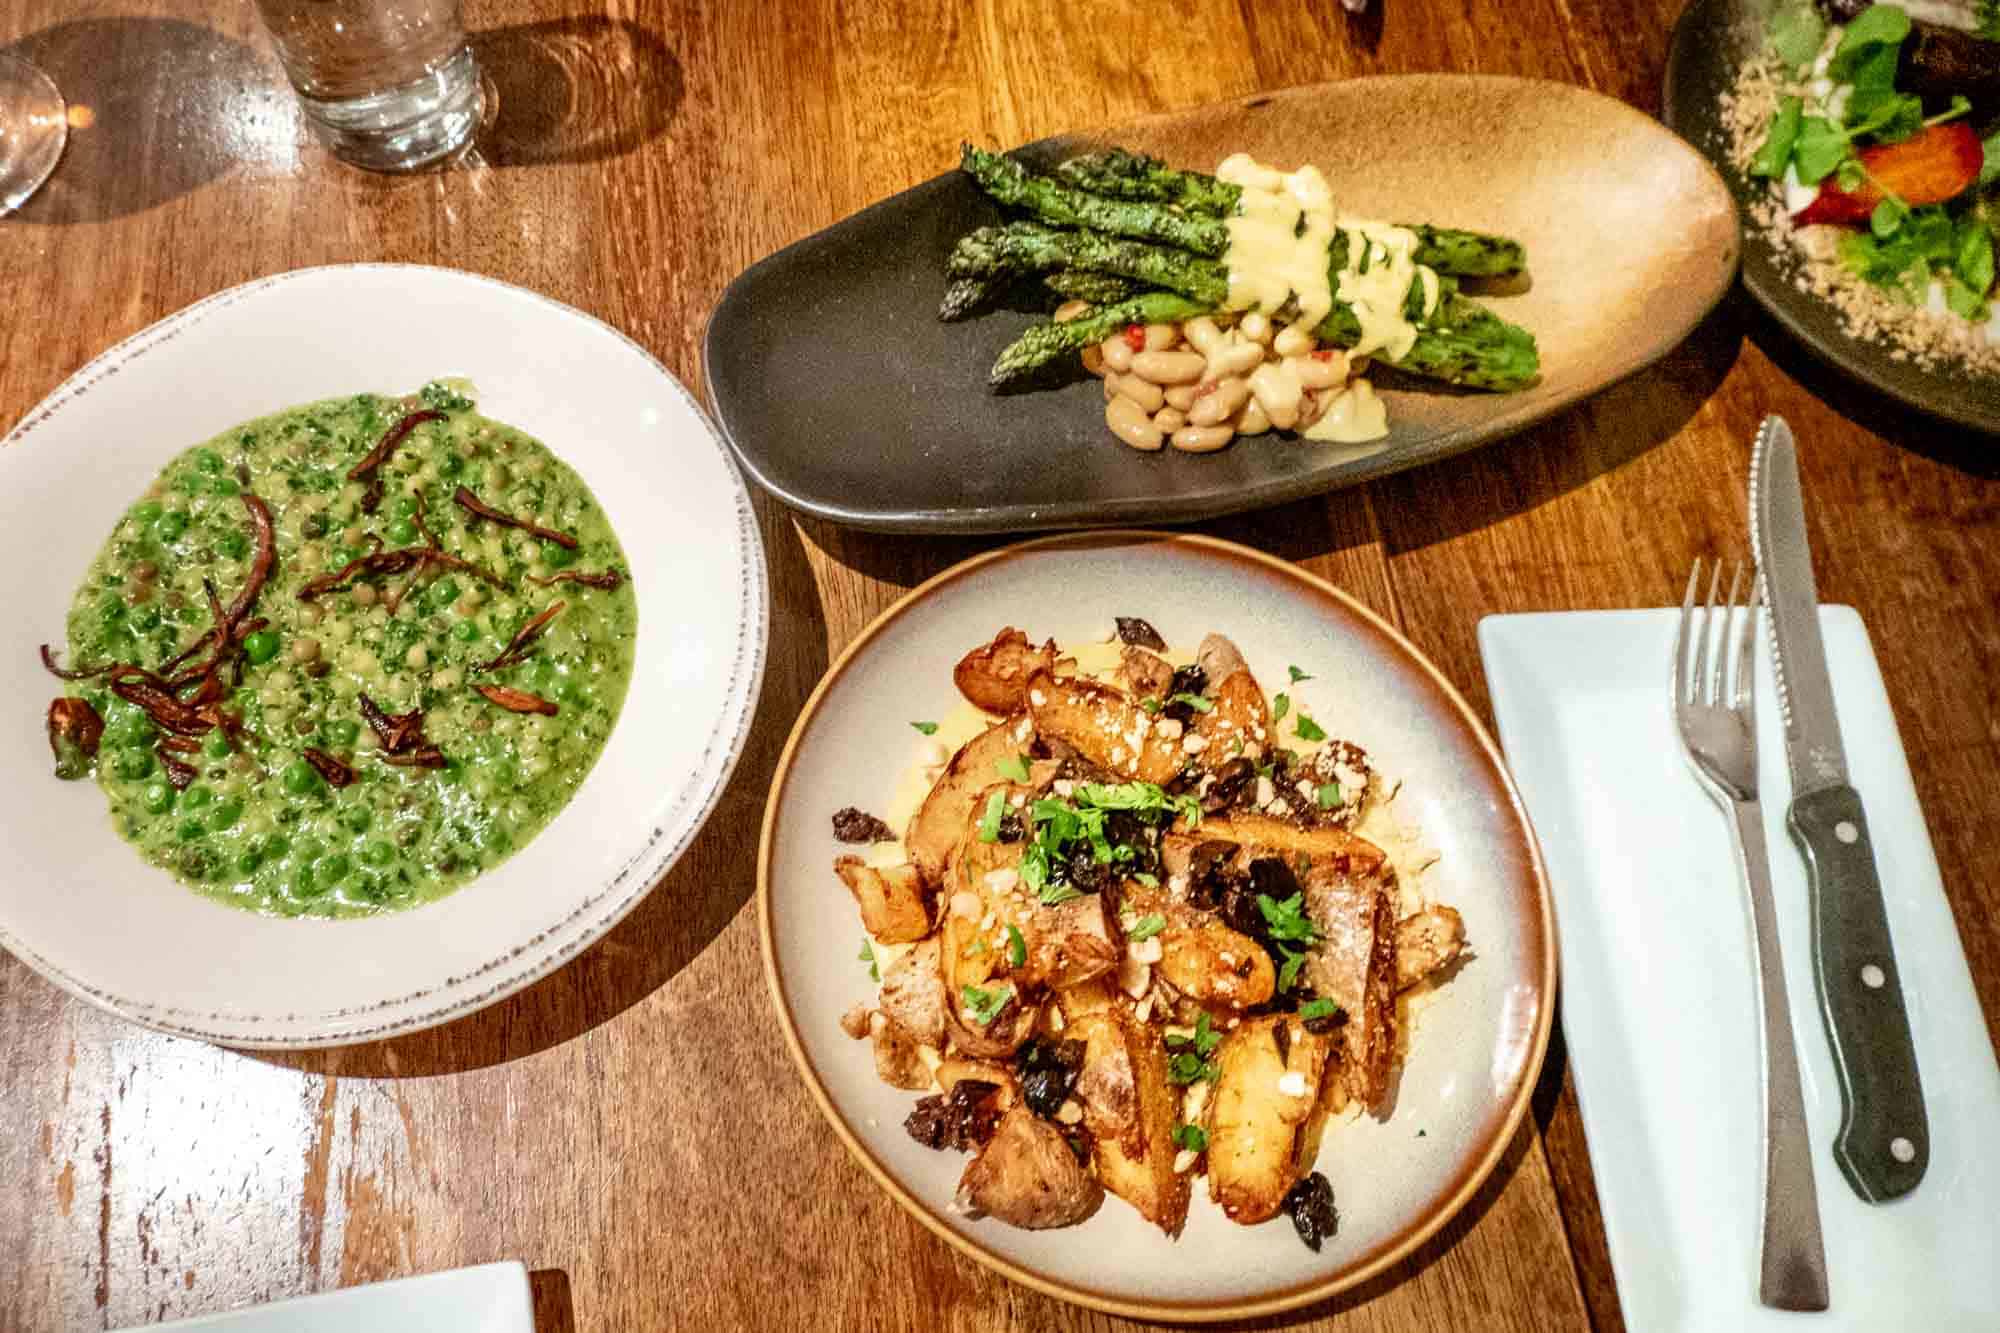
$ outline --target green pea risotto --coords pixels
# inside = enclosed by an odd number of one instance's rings
[[[87,571],[67,618],[67,660],[44,659],[69,685],[47,719],[60,777],[96,772],[117,830],[149,860],[204,894],[244,908],[286,915],[357,917],[440,898],[527,843],[566,803],[599,757],[630,684],[637,615],[624,554],[601,508],[578,475],[527,434],[479,415],[465,395],[440,382],[407,399],[366,394],[310,404],[246,423],[176,457],[123,517]]]

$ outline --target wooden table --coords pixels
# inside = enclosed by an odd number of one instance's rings
[[[751,911],[754,831],[779,744],[826,661],[899,592],[987,543],[884,538],[840,531],[759,500],[773,583],[772,656],[750,748],[708,829],[658,891],[594,950],[523,994],[448,1028],[372,1047],[275,1059],[158,1036],[76,1003],[4,956],[0,963],[0,1330],[121,1326],[508,1256],[528,1262],[543,1330],[747,1329],[803,1317],[813,1328],[1103,1328],[1116,1324],[1001,1281],[937,1241],[875,1189],[824,1130],[782,1047],[765,992]],[[498,120],[469,164],[442,174],[376,179],[334,163],[310,141],[249,6],[217,0],[15,0],[0,17],[0,37],[51,72],[77,107],[70,152],[47,188],[0,228],[0,419],[11,422],[105,346],[220,288],[292,267],[370,259],[453,265],[530,286],[623,328],[694,385],[704,317],[732,276],[755,258],[951,164],[960,136],[1002,143],[1285,85],[1388,71],[1479,70],[1571,80],[1655,109],[1672,0],[1572,7],[1566,0],[1381,0],[1361,19],[1324,0],[1133,7],[921,0],[698,5],[471,0],[467,21],[501,100]],[[2000,1017],[2000,498],[1994,445],[1886,408],[1818,371],[1745,301],[1733,297],[1664,363],[1552,422],[1470,456],[1322,499],[1208,525],[1305,563],[1392,619],[1483,709],[1474,625],[1487,612],[1658,605],[1675,597],[1693,557],[1747,554],[1742,478],[1757,419],[1781,410],[1804,438],[1823,596],[1857,606],[1872,629],[1990,1027]],[[1527,1121],[1487,1188],[1434,1241],[1380,1280],[1284,1324],[1391,1330],[1622,1327],[1578,1117],[1559,1038]]]

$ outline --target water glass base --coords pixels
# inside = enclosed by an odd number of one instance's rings
[[[418,170],[452,157],[469,143],[481,120],[482,96],[475,60],[468,46],[421,79],[388,90],[341,100],[324,100],[301,94],[300,100],[311,126],[334,155],[353,165],[374,171],[399,172]]]

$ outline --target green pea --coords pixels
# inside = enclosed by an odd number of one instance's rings
[[[293,861],[299,865],[307,865],[319,859],[325,853],[326,847],[314,838],[302,838],[293,847]]]
[[[289,852],[291,847],[289,839],[279,834],[269,834],[259,840],[256,849],[261,857],[268,861],[282,860]]]
[[[465,465],[462,457],[455,453],[446,453],[438,462],[439,469],[445,476],[456,477],[461,473]]]
[[[107,728],[107,734],[114,745],[129,748],[150,748],[155,735],[155,728],[145,714],[135,709],[126,713]]]
[[[267,630],[260,630],[249,635],[244,641],[244,648],[246,655],[253,664],[262,664],[268,662],[277,654],[279,646],[279,637],[275,631]]]
[[[391,515],[396,518],[410,518],[417,512],[417,503],[414,497],[407,493],[396,498],[391,506]]]
[[[448,756],[445,766],[437,771],[439,781],[445,785],[454,786],[462,782],[464,765],[461,760]]]
[[[147,603],[135,609],[128,615],[127,624],[132,628],[141,632],[150,631],[160,624],[161,618],[158,609]]]
[[[146,788],[143,798],[145,808],[151,813],[158,814],[167,812],[173,808],[177,795],[171,785],[163,782],[156,782]]]
[[[192,842],[201,838],[207,831],[205,826],[201,820],[190,818],[182,820],[177,829],[177,836],[181,842]]]
[[[120,755],[115,765],[115,772],[119,778],[130,781],[143,780],[152,774],[155,767],[154,758],[149,751],[141,749],[130,749]]]
[[[408,518],[398,518],[390,523],[387,530],[390,540],[397,545],[408,545],[415,542],[418,534],[414,522]]]
[[[552,569],[561,569],[573,564],[577,557],[577,553],[571,549],[555,543],[543,542],[541,548],[543,563]]]
[[[359,724],[352,719],[340,718],[327,722],[323,729],[332,745],[336,747],[351,747],[357,741],[359,734]]]
[[[390,864],[396,857],[396,850],[388,841],[376,840],[367,843],[362,852],[363,859],[373,865],[382,866]]]
[[[190,810],[203,808],[214,800],[213,792],[204,786],[196,785],[190,787],[182,793],[181,802],[184,807]]]
[[[366,833],[372,823],[372,814],[365,806],[355,805],[342,811],[338,819],[343,827],[356,834]]]
[[[295,897],[304,898],[316,897],[325,892],[328,884],[320,881],[311,865],[301,865],[295,869],[291,882],[292,893]]]
[[[478,638],[480,631],[475,621],[471,619],[464,619],[453,624],[451,632],[453,637],[462,642],[472,642]]]
[[[203,752],[208,758],[218,760],[226,758],[230,752],[230,743],[226,734],[219,729],[211,732],[203,744]]]
[[[156,537],[165,542],[172,542],[180,537],[188,525],[188,516],[184,511],[171,510],[160,514],[154,525]]]
[[[208,492],[212,495],[222,497],[231,497],[237,495],[240,490],[239,484],[234,478],[224,475],[219,475],[210,478],[207,487]]]
[[[217,549],[226,556],[232,558],[240,558],[247,554],[249,547],[248,539],[242,531],[231,527],[216,542]]]
[[[159,501],[147,499],[134,506],[130,512],[132,518],[139,523],[152,523],[159,519],[163,512],[163,506]]]
[[[441,611],[452,605],[459,595],[459,586],[454,579],[447,577],[440,580],[432,586],[429,596],[433,607]]]
[[[216,473],[221,471],[225,462],[218,453],[210,448],[204,447],[194,451],[193,458],[195,465],[201,472]]]
[[[337,883],[348,875],[352,868],[351,859],[344,853],[334,853],[316,865],[313,873],[315,882],[330,886]]]
[[[241,801],[231,797],[217,803],[208,818],[209,827],[214,831],[221,831],[234,825],[241,816],[243,808]]]
[[[319,776],[309,763],[299,759],[286,766],[282,774],[282,781],[285,789],[295,795],[305,795],[313,792],[320,782]]]
[[[252,875],[263,863],[263,857],[259,851],[254,848],[244,850],[238,856],[235,863],[238,872],[244,876]]]
[[[99,604],[98,610],[101,621],[107,626],[115,624],[123,620],[128,612],[123,600],[115,594],[106,596]]]

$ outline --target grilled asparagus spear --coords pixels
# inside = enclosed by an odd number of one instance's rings
[[[1229,241],[1224,219],[1235,212],[1241,189],[1205,174],[1167,168],[1157,160],[1117,150],[1067,161],[1058,168],[1058,178],[1036,177],[1009,159],[965,146],[965,167],[996,200],[1025,208],[1058,225],[1088,227],[1136,239],[1164,241],[1212,258],[1224,255]],[[1521,245],[1506,237],[1416,223],[1398,223],[1418,236],[1413,260],[1442,274],[1464,277],[1507,277],[1519,274],[1526,265]],[[1082,220],[1088,200],[1096,200],[1095,220]],[[1188,199],[1201,200],[1200,208],[1185,203]]]
[[[1094,305],[1109,305],[1126,299],[1138,293],[1143,286],[1127,278],[1081,268],[1063,268],[1047,274],[1043,280],[1045,286],[1057,296],[1066,300],[1082,300]]]
[[[1106,338],[1129,325],[1187,320],[1207,311],[1207,306],[1170,292],[1151,292],[1102,308],[1071,321],[1042,323],[1032,326],[1000,354],[991,371],[990,382],[996,388]]]

